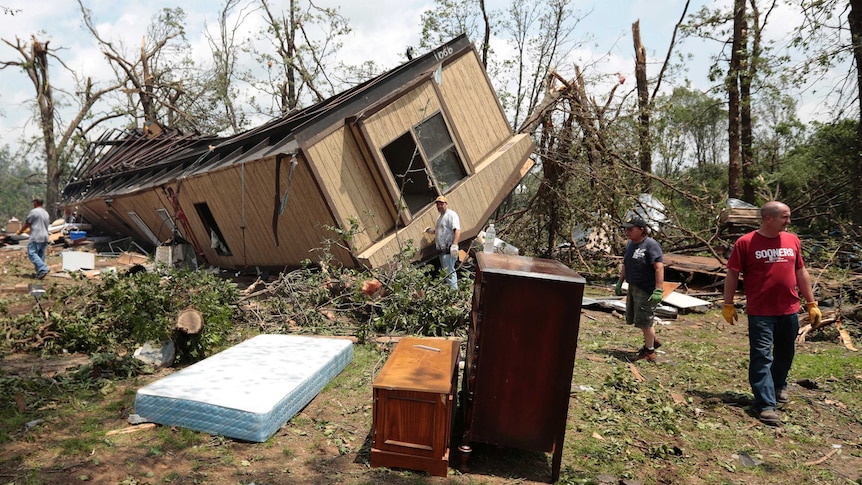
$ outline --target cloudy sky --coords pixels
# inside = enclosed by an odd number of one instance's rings
[[[686,0],[584,0],[574,2],[575,7],[588,17],[579,25],[576,39],[592,39],[572,54],[571,65],[559,67],[562,72],[576,63],[606,73],[620,73],[633,80],[631,24],[640,19],[643,40],[651,58],[659,61],[664,58],[675,24],[680,16]],[[433,6],[433,0],[375,0],[369,3],[350,0],[318,0],[317,5],[340,8],[341,14],[348,18],[353,31],[346,41],[342,55],[349,64],[370,60],[389,69],[404,61],[403,54],[407,45],[418,46],[421,13]],[[0,11],[0,38],[14,43],[18,39],[26,43],[34,33],[41,40],[50,40],[50,47],[65,49],[60,53],[69,68],[97,79],[107,77],[106,66],[89,33],[83,29],[78,3],[73,0],[0,0],[0,6],[14,10],[14,16]],[[220,2],[211,0],[150,0],[138,2],[119,2],[115,0],[81,0],[91,12],[100,32],[105,38],[122,41],[131,46],[138,45],[151,18],[161,8],[179,6],[187,13],[187,33],[195,55],[204,58],[207,50],[203,29],[216,26]],[[32,85],[20,71],[8,68],[0,71],[0,144],[13,144],[26,124],[31,111],[27,103],[32,99]],[[695,88],[705,89],[709,84],[704,76],[710,53],[715,47],[689,40],[686,49],[697,54],[689,71]],[[789,14],[779,12],[773,19],[778,32],[787,31],[781,27],[796,24]],[[690,13],[705,5],[725,4],[731,0],[691,0]],[[0,44],[0,60],[16,59],[16,51],[4,44]],[[503,8],[507,0],[487,0],[488,9]],[[287,0],[270,0],[274,9],[286,8]],[[248,27],[249,35],[258,28]],[[60,85],[62,79],[52,80]]]

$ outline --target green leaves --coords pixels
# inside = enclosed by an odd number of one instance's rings
[[[165,275],[143,272],[132,275],[105,274],[103,281],[86,284],[49,287],[43,304],[53,304],[46,318],[36,311],[17,317],[10,327],[15,329],[16,337],[12,342],[41,342],[39,349],[44,353],[75,352],[90,354],[103,352],[114,353],[129,352],[146,342],[163,342],[169,339],[176,339],[175,320],[180,311],[191,306],[202,312],[205,323],[202,333],[186,341],[187,345],[177,345],[177,359],[182,360],[198,360],[221,348],[233,330],[239,296],[236,285],[205,272],[172,271]]]

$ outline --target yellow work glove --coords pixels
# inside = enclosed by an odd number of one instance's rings
[[[21,235],[22,233],[22,232],[20,229],[16,231],[16,235]]]
[[[652,293],[648,299],[648,303],[655,305],[660,304],[663,298],[663,291],[660,289],[656,288]]]
[[[614,288],[614,294],[617,296],[622,296],[622,280],[618,280]]]
[[[738,317],[737,312],[733,304],[724,304],[722,310],[722,314],[724,318],[729,324],[734,325]]]
[[[822,314],[820,310],[816,301],[806,303],[806,307],[808,312],[809,318],[809,322],[812,328],[813,329],[817,329],[822,326]]]

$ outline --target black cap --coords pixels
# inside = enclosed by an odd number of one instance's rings
[[[647,224],[645,220],[638,216],[631,216],[620,226],[623,228],[636,227],[646,228]]]

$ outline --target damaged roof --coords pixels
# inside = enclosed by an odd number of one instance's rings
[[[297,140],[304,142],[315,136],[328,127],[359,114],[382,99],[395,94],[416,78],[432,71],[441,63],[437,53],[444,49],[455,52],[473,48],[468,38],[462,34],[440,48],[327,99],[305,108],[295,110],[236,136],[226,137],[193,135],[159,127],[130,130],[110,130],[91,145],[63,190],[63,202],[68,204],[92,198],[133,192],[224,166],[283,153],[294,153],[299,147]]]

